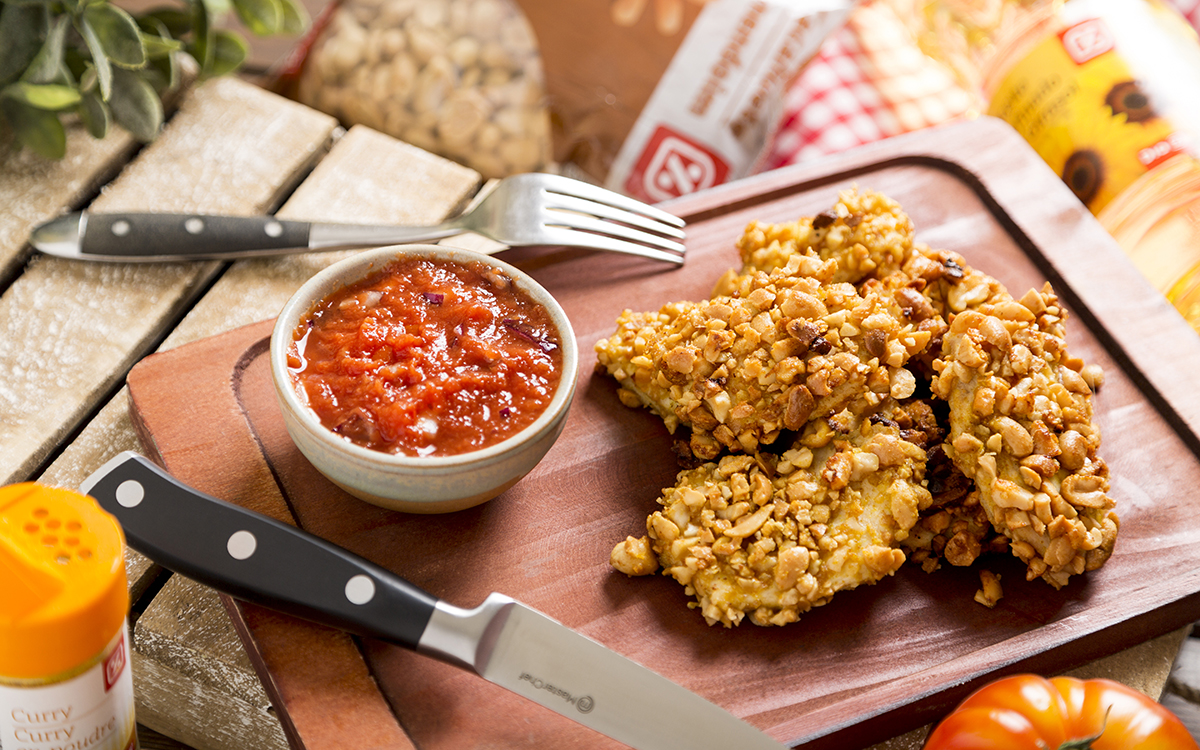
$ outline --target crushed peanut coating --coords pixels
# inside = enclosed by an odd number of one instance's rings
[[[1064,312],[1048,282],[1040,292],[1032,290],[1018,301],[1004,294],[955,315],[944,338],[941,358],[934,362],[933,394],[950,404],[950,430],[945,450],[962,472],[975,480],[981,506],[994,527],[1011,539],[1012,552],[1026,563],[1029,580],[1040,577],[1058,589],[1073,575],[1097,568],[1111,555],[1119,526],[1110,496],[1107,465],[1097,454],[1101,436],[1092,418],[1091,388],[1083,374],[1083,362],[1068,356],[1064,335]]]
[[[875,192],[845,191],[830,211],[786,224],[751,223],[736,245],[743,265],[723,275],[708,301],[671,303],[654,312],[623,312],[613,335],[596,343],[598,367],[616,379],[623,404],[654,410],[672,432],[687,435],[676,447],[683,469],[647,521],[647,535],[616,544],[610,565],[630,575],[647,575],[659,568],[682,584],[708,623],[782,625],[829,601],[835,592],[877,582],[909,560],[931,573],[943,563],[969,567],[985,555],[1010,551],[1026,564],[1027,576],[1061,588],[1075,574],[1100,567],[1112,553],[1118,529],[1090,399],[1103,373],[1066,353],[1064,311],[1049,284],[1015,300],[999,281],[968,265],[960,255],[915,242],[912,223],[895,202]],[[983,570],[976,602],[993,608],[1002,596],[998,576]]]
[[[796,621],[800,614],[828,602],[835,592],[873,583],[895,572],[906,559],[895,545],[911,529],[931,498],[922,484],[925,451],[900,437],[900,431],[891,420],[867,418],[844,424],[846,432],[832,434],[815,422],[780,457],[732,455],[680,473],[675,486],[665,490],[647,524],[648,540],[667,574],[684,585],[709,624],[738,625],[746,614],[758,625],[781,625]]]
[[[868,277],[882,278],[898,271],[913,249],[914,228],[910,219],[897,202],[877,192],[850,190],[842,192],[832,208],[817,215],[782,224],[751,222],[737,244],[743,267],[741,275],[786,267],[792,255],[814,252],[823,260],[833,260],[838,265],[831,281],[857,283]],[[723,294],[722,285],[728,283],[728,275],[718,285],[717,294]]]
[[[910,323],[890,294],[872,292],[862,297],[851,284],[833,282],[838,263],[809,254],[792,254],[784,267],[741,275],[729,281],[729,293],[704,302],[669,303],[656,313],[624,312],[617,321],[617,333],[595,344],[599,365],[621,385],[620,398],[628,406],[646,405],[659,415],[673,434],[680,425],[690,428],[690,449],[700,459],[714,459],[723,451],[752,453],[775,442],[782,430],[801,430],[810,420],[823,419],[848,408],[855,414],[877,406],[885,397],[905,398],[913,394],[917,379],[904,365],[927,346],[932,336]]]
[[[1005,553],[1008,549],[1008,539],[994,529],[979,502],[977,490],[953,501],[941,503],[936,495],[930,509],[921,515],[917,523],[900,545],[912,563],[920,565],[925,572],[931,573],[938,569],[942,560],[956,567],[972,566],[982,555]]]

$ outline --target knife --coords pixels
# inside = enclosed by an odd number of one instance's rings
[[[112,458],[79,487],[119,520],[131,546],[159,564],[230,595],[362,636],[383,640],[456,665],[638,750],[668,750],[678,748],[729,747],[741,750],[779,750],[785,746],[716,705],[507,596],[493,592],[473,610],[454,607],[380,567],[312,534],[191,489],[139,454],[124,452]]]

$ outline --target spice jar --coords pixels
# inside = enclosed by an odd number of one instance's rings
[[[129,600],[124,559],[124,538],[117,521],[82,494],[25,482],[0,488],[0,746],[17,750],[56,750],[62,748],[86,748],[90,750],[128,750],[138,748],[127,620]]]
[[[362,124],[471,167],[489,178],[542,169],[550,162],[550,133],[541,60],[534,36],[522,12],[509,0],[340,0],[319,23],[295,82],[294,99],[339,118],[346,125]]]

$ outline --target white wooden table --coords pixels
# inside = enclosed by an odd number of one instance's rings
[[[79,129],[71,130],[66,160],[53,164],[0,143],[0,148],[0,310],[0,483],[34,480],[72,488],[117,452],[141,449],[129,418],[124,376],[132,365],[147,354],[275,316],[294,288],[345,253],[306,254],[266,260],[180,264],[94,264],[36,256],[26,242],[38,223],[73,209],[190,211],[237,214],[277,213],[287,217],[346,222],[433,223],[463,208],[483,185],[478,173],[364,128],[343,132],[331,118],[236,79],[219,79],[184,93],[161,138],[144,149],[120,132],[96,142]],[[133,662],[138,716],[145,746],[227,750],[286,748],[286,741],[262,687],[214,591],[161,570],[132,551],[127,558],[133,606]],[[1185,633],[1177,632],[1084,667],[1077,675],[1108,675],[1158,697]],[[922,730],[877,746],[895,750],[920,747]],[[455,238],[449,242],[479,248],[478,238]]]

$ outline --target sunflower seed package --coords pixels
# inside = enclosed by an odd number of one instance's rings
[[[1200,122],[1200,50],[1193,31],[1172,8],[1145,0],[1070,0],[1011,40],[1009,48],[1000,50],[993,69],[983,82],[989,113],[1011,123],[1095,214],[1136,180],[1178,154],[1194,150]]]
[[[1160,0],[1005,0],[981,4],[970,0],[934,0],[920,15],[922,27],[916,29],[919,46],[955,72],[963,86],[979,94],[984,112],[1007,121],[1019,132],[1114,237],[1142,273],[1200,331],[1200,43],[1194,30],[1176,8]],[[903,8],[915,9],[909,0],[889,0]]]

